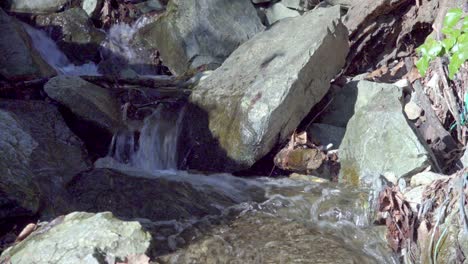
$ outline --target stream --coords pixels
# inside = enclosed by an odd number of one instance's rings
[[[134,131],[120,131],[114,135],[108,156],[95,162],[95,168],[109,168],[123,172],[129,177],[164,178],[172,182],[191,185],[198,191],[211,197],[214,202],[219,196],[229,197],[234,203],[215,202],[210,205],[219,209],[219,213],[185,219],[172,219],[161,221],[138,220],[156,236],[157,245],[153,254],[161,263],[307,263],[366,263],[398,263],[397,258],[388,247],[385,238],[385,227],[372,225],[375,196],[367,191],[334,184],[294,180],[286,178],[271,178],[262,176],[247,178],[241,178],[226,174],[207,175],[178,170],[177,149],[180,130],[180,121],[185,112],[183,106],[178,112],[171,115],[163,114],[163,106],[159,106],[154,113],[146,118],[138,137]],[[25,26],[37,49],[60,74],[71,75],[98,75],[97,66],[91,63],[78,66],[72,64],[45,32]],[[117,25],[110,29],[106,48],[121,51],[117,53],[130,61],[134,60],[135,52],[130,49],[128,43],[136,29]],[[144,22],[135,24],[141,26]]]

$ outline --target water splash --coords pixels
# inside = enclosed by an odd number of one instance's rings
[[[152,59],[152,54],[146,50],[136,47],[133,42],[135,35],[138,31],[138,30],[152,22],[154,18],[143,16],[132,24],[120,23],[112,25],[110,29],[108,30],[106,39],[101,44],[101,55],[103,60],[110,60],[119,64],[123,67],[126,64],[132,66],[132,69],[136,70],[138,74],[152,74],[151,68],[148,69],[148,61]]]
[[[97,69],[97,65],[91,62],[81,65],[75,65],[71,63],[65,54],[60,50],[55,42],[48,36],[46,32],[35,28],[25,23],[22,24],[24,28],[30,37],[32,41],[34,48],[38,51],[42,58],[60,74],[67,75],[73,75],[77,76],[82,75],[99,75]]]
[[[113,137],[109,152],[108,157],[101,159],[96,162],[96,166],[101,167],[110,167],[128,170],[139,170],[152,173],[168,170],[177,170],[178,160],[177,151],[182,119],[184,114],[184,107],[178,111],[173,111],[170,109],[165,109],[164,106],[159,106],[152,114],[144,120],[144,124],[138,137],[136,132],[127,130],[116,133]]]

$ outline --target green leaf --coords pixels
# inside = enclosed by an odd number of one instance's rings
[[[425,43],[418,48],[417,51],[419,51],[423,57],[426,56],[432,59],[436,57],[440,54],[443,49],[442,42],[439,42],[432,38],[427,38]]]
[[[453,79],[455,75],[458,71],[462,64],[466,61],[468,53],[466,54],[462,52],[461,53],[457,53],[452,55],[450,59],[450,62],[448,66],[449,72],[449,78],[452,79]]]
[[[466,16],[463,20],[462,27],[462,31],[466,33],[468,33],[468,16]]]
[[[427,56],[422,56],[416,63],[416,65],[421,76],[425,76],[426,72],[429,67],[430,58]]]
[[[461,30],[457,29],[449,28],[444,28],[443,27],[442,32],[447,38],[455,38],[455,39],[459,37],[461,33]]]
[[[461,34],[457,39],[456,44],[452,47],[451,52],[453,53],[457,53],[462,51],[468,49],[468,34]]]
[[[442,45],[446,51],[450,51],[455,44],[456,43],[456,39],[454,38],[447,38],[442,40]]]
[[[437,41],[433,41],[435,42],[431,42],[431,45],[429,45],[428,50],[428,55],[430,58],[434,58],[438,56],[441,52],[443,48],[442,43]]]
[[[447,28],[453,28],[459,21],[463,13],[463,11],[459,8],[453,8],[449,10],[448,10],[445,17],[444,22],[444,27]]]

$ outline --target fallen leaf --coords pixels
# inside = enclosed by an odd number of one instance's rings
[[[28,236],[34,231],[35,231],[37,226],[35,223],[31,223],[25,226],[16,239],[15,242],[19,242],[23,240]]]

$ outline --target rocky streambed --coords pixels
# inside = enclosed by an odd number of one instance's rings
[[[276,1],[262,0],[144,1],[94,0],[66,1],[44,0],[8,0],[0,4],[0,119],[0,263],[367,263],[465,263],[468,257],[467,181],[466,160],[453,131],[446,128],[451,116],[441,116],[440,98],[430,95],[443,81],[422,78],[414,66],[414,49],[422,42],[440,9],[462,6],[462,1],[358,1]]]

